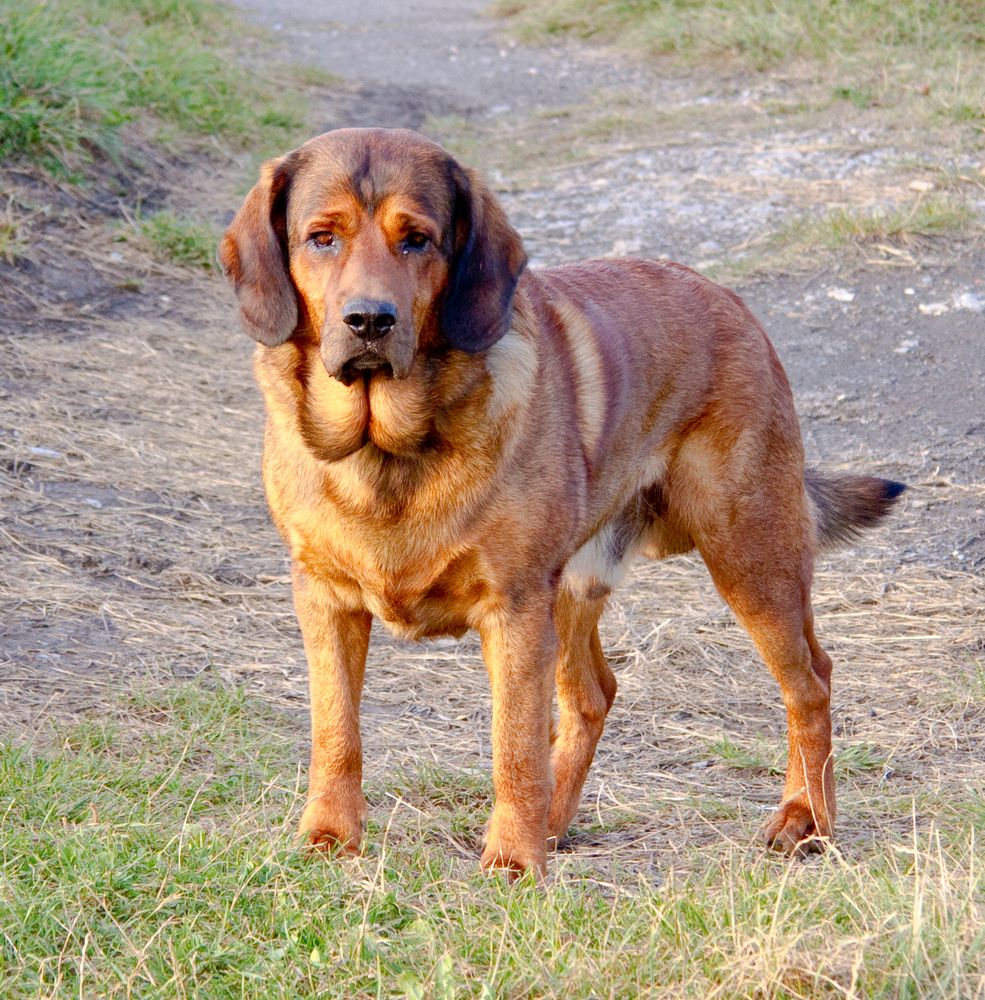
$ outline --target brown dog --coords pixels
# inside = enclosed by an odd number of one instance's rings
[[[604,260],[530,272],[519,237],[482,181],[434,143],[406,130],[351,129],[326,133],[267,165],[221,242],[220,260],[238,295],[242,324],[257,341],[256,374],[268,405],[263,477],[272,516],[291,551],[295,601],[309,663],[313,740],[309,793],[300,831],[313,845],[358,848],[365,826],[359,707],[372,616],[406,638],[479,631],[492,686],[494,806],[481,865],[543,872],[548,842],[565,836],[617,688],[596,631],[607,597],[636,553],[656,558],[696,549],[779,683],[789,716],[789,760],[783,799],[764,831],[767,844],[794,854],[813,848],[832,835],[835,816],[829,703],[831,663],[814,638],[810,591],[815,552],[880,519],[904,487],[872,477],[828,478],[806,469],[788,381],[766,334],[738,297],[681,265],[642,260]],[[552,725],[551,704],[556,689],[560,719]]]

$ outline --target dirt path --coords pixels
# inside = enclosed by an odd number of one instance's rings
[[[42,228],[31,263],[0,273],[2,520],[0,527],[0,599],[3,609],[0,702],[1,728],[29,732],[49,717],[104,711],[129,686],[218,674],[290,709],[303,745],[306,681],[281,545],[268,521],[259,486],[260,403],[249,374],[250,346],[233,327],[231,301],[215,279],[185,278],[130,258],[93,224],[85,258],[66,260],[57,227]],[[330,19],[295,0],[273,4],[240,0],[244,12],[274,31],[271,57],[316,62],[345,80],[316,116],[322,126],[372,124],[426,128],[492,177],[537,264],[608,253],[664,254],[687,263],[726,264],[804,208],[912,198],[912,182],[937,183],[941,166],[977,170],[973,155],[915,148],[912,134],[779,109],[791,80],[680,73],[661,76],[606,52],[566,46],[536,51],[513,44],[477,1],[392,4],[379,0],[335,3]],[[867,813],[949,778],[980,791],[985,770],[981,743],[985,548],[985,313],[985,254],[979,242],[913,247],[913,259],[878,253],[876,262],[842,274],[832,269],[748,285],[744,293],[768,327],[795,386],[810,460],[825,466],[873,470],[918,485],[893,525],[824,563],[817,585],[820,628],[840,667],[836,714],[843,742],[861,747],[865,763],[847,785],[847,843],[872,837]],[[578,849],[584,855],[669,849],[727,832],[744,839],[756,825],[742,810],[766,808],[773,798],[783,730],[776,691],[695,562],[641,566],[608,615],[605,638],[622,690],[586,798]],[[475,639],[408,646],[379,634],[374,641],[364,706],[369,775],[395,766],[488,767],[488,693]],[[236,205],[242,177],[233,169],[185,186],[187,198],[210,197],[218,220]],[[729,739],[748,754],[737,763]]]

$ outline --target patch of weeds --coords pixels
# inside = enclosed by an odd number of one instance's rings
[[[949,109],[950,116],[957,122],[968,122],[977,124],[985,121],[985,102],[977,102],[973,103],[960,101],[951,105]]]
[[[862,0],[847,5],[836,0],[777,0],[769,4],[758,0],[711,0],[699,4],[689,0],[610,0],[600,3],[589,0],[501,0],[496,9],[501,15],[517,18],[526,34],[575,34],[581,37],[623,41],[653,52],[674,52],[701,57],[729,54],[739,56],[760,69],[793,58],[822,58],[835,53],[847,54],[865,50],[873,36],[885,47],[921,46],[932,50],[964,45],[972,49],[985,47],[985,35],[976,2],[939,3],[934,0]]]
[[[885,208],[838,208],[819,215],[809,215],[792,221],[774,233],[751,244],[743,257],[721,262],[702,270],[709,278],[724,283],[735,283],[764,274],[796,272],[808,262],[812,267],[817,265],[819,253],[837,254],[841,260],[879,244],[905,248],[935,237],[959,236],[980,226],[979,216],[969,202],[957,195],[946,192],[937,192],[919,198],[911,204]]]
[[[632,829],[639,826],[640,821],[640,813],[638,809],[631,810],[618,807],[607,807],[594,813],[594,818],[582,820],[573,825],[568,835],[573,838],[619,832]]]
[[[145,219],[138,220],[136,225],[140,240],[158,260],[196,269],[217,270],[215,255],[220,233],[212,225],[177,215],[171,212],[163,211]]]
[[[773,775],[785,773],[782,758],[782,749],[762,743],[754,745],[740,745],[733,742],[727,735],[709,746],[709,752],[720,758],[727,766],[739,770],[746,770]]]
[[[692,796],[688,801],[691,809],[709,821],[715,821],[736,820],[741,814],[740,802],[733,799],[725,799],[707,794]]]
[[[25,249],[25,241],[20,225],[13,212],[12,205],[8,202],[0,217],[0,260],[7,264],[15,264],[22,256]]]
[[[879,102],[877,96],[871,88],[864,86],[849,86],[837,86],[832,93],[836,99],[850,101],[856,108],[863,109],[874,106]]]
[[[656,56],[673,56],[695,63],[728,57],[758,72],[797,62],[813,62],[847,80],[839,95],[865,109],[877,102],[897,105],[916,95],[954,120],[980,121],[985,114],[985,91],[981,70],[981,55],[985,45],[985,25],[978,0],[856,0],[850,4],[836,0],[705,0],[603,0],[499,0],[496,11],[512,19],[520,34],[529,39],[566,35],[612,42]],[[874,79],[884,80],[877,91],[870,82]]]
[[[887,762],[886,755],[873,745],[865,743],[856,743],[836,749],[835,758],[835,775],[853,775],[876,770],[881,771],[885,769]]]
[[[975,666],[971,678],[971,690],[972,698],[977,701],[985,701],[985,664],[980,664]]]
[[[428,805],[441,809],[454,809],[464,805],[476,809],[492,808],[492,787],[491,776],[485,771],[451,771],[434,764],[422,764],[414,770],[398,769],[386,777],[385,792],[415,804]],[[378,791],[383,792],[383,786]]]
[[[763,742],[752,744],[746,743],[739,745],[726,736],[709,746],[709,752],[718,757],[731,768],[764,774],[779,775],[785,773],[784,747]],[[837,774],[847,776],[884,768],[886,764],[886,756],[871,744],[857,743],[836,749],[835,769]]]
[[[303,86],[315,88],[331,88],[340,86],[343,82],[343,78],[321,66],[311,64],[297,65],[291,64],[284,68],[294,81]]]
[[[109,752],[117,746],[120,736],[119,724],[115,720],[95,719],[86,719],[59,733],[59,742],[64,749],[76,753],[90,753],[97,754]]]
[[[411,840],[452,838],[465,841],[472,846],[477,846],[478,836],[492,809],[492,791],[491,776],[485,772],[450,771],[433,764],[423,764],[414,770],[398,769],[367,789],[368,800],[382,808],[379,814],[405,811],[414,816],[415,831],[409,835]],[[378,834],[383,832],[380,823],[371,821],[370,829]]]
[[[859,209],[839,208],[820,216],[811,216],[793,223],[778,236],[778,240],[788,243],[837,249],[854,242],[891,241],[904,241],[916,236],[934,236],[963,231],[975,222],[975,213],[967,203],[948,194],[939,193],[918,199],[911,205],[903,205],[885,209]]]
[[[114,92],[116,81],[98,43],[77,38],[67,12],[40,4],[28,5],[11,0],[0,0],[0,160],[24,154],[51,169],[65,169],[80,153],[93,148],[112,156],[118,151],[117,130],[127,119],[126,107]]]
[[[229,56],[236,40],[227,14],[211,0],[141,0],[119,5],[103,0],[52,0],[28,4],[20,0],[0,0],[0,159],[19,157],[61,175],[76,176],[97,155],[118,159],[125,150],[123,127],[138,119],[152,131],[155,123],[179,128],[183,133],[223,137],[234,142],[256,142],[301,126],[303,116],[286,88],[267,88]]]

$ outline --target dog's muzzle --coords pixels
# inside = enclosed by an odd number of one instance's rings
[[[402,329],[398,321],[397,307],[392,303],[366,299],[354,299],[345,303],[341,311],[341,322],[322,331],[321,358],[328,374],[347,386],[376,372],[385,377],[404,378],[409,374],[415,349],[412,331]]]

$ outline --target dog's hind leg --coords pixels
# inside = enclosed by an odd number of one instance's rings
[[[785,853],[802,855],[823,849],[823,840],[833,838],[836,810],[831,733],[830,699],[832,663],[815,639],[810,608],[805,601],[801,611],[781,606],[755,608],[748,605],[745,596],[733,590],[729,602],[755,642],[768,667],[779,682],[788,719],[788,759],[782,800],[762,831],[767,846]]]
[[[581,792],[609,711],[616,693],[616,681],[601,648],[597,625],[606,599],[579,599],[562,589],[554,613],[560,643],[555,677],[560,718],[553,732],[551,757],[554,787],[548,819],[548,835],[555,845],[562,839],[578,807]]]
[[[823,848],[823,840],[833,835],[836,812],[831,737],[830,697],[831,661],[815,640],[810,600],[813,554],[806,504],[795,482],[786,494],[782,483],[774,481],[772,487],[744,497],[726,510],[717,512],[714,523],[694,532],[698,547],[718,588],[752,638],[767,665],[779,683],[787,712],[789,753],[783,799],[763,831],[768,846],[798,856]]]

